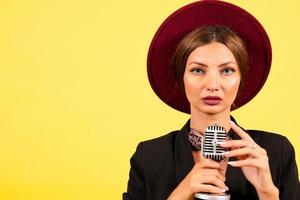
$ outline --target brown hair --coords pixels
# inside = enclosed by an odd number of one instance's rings
[[[244,85],[245,79],[248,69],[248,55],[246,47],[244,43],[241,38],[228,27],[216,25],[217,26],[204,26],[196,29],[191,32],[184,37],[179,43],[175,51],[172,62],[172,66],[176,77],[182,89],[184,90],[183,77],[186,65],[187,60],[190,54],[196,49],[201,46],[214,42],[218,42],[224,44],[231,51],[237,62],[237,64],[240,70],[241,76],[241,81],[238,94],[238,96]]]

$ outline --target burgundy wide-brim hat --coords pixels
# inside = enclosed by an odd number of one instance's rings
[[[197,28],[208,25],[220,25],[229,27],[243,40],[246,46],[249,58],[249,69],[245,79],[245,84],[243,89],[236,99],[232,110],[239,108],[247,103],[256,96],[264,84],[268,76],[271,66],[272,54],[270,41],[266,32],[257,19],[245,10],[235,5],[222,1],[206,0],[189,4],[179,9],[169,16],[161,25],[157,31],[152,41],[148,52],[147,65],[148,78],[152,88],[158,97],[164,102],[175,109],[186,113],[190,113],[190,105],[185,94],[176,78],[171,66],[172,58],[178,43],[187,34]]]

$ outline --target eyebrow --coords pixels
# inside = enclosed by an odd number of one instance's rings
[[[200,62],[195,61],[193,62],[192,62],[188,65],[195,64],[203,66],[208,67],[207,65]],[[238,65],[236,63],[229,61],[230,62],[226,62],[219,65],[219,67],[225,66],[229,64],[231,64]]]

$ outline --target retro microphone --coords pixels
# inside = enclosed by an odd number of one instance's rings
[[[209,158],[218,162],[222,161],[225,158],[224,153],[228,150],[225,148],[220,146],[219,143],[221,142],[225,142],[227,137],[227,134],[224,127],[215,124],[207,127],[204,134],[204,138],[202,138],[201,147],[201,152],[203,157],[208,158]],[[194,198],[195,196],[195,200],[230,200],[230,194],[225,193],[221,194],[200,193],[195,193]]]

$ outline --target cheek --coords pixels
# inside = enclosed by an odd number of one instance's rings
[[[190,93],[191,94],[195,93],[199,91],[199,86],[200,88],[199,81],[198,82],[196,78],[194,78],[190,77],[192,76],[185,75],[184,78],[184,86],[186,93],[186,94],[188,97]]]
[[[240,83],[240,78],[238,77],[236,78],[235,78],[228,80],[227,85],[227,91],[230,91],[231,94],[236,94],[238,91]]]

